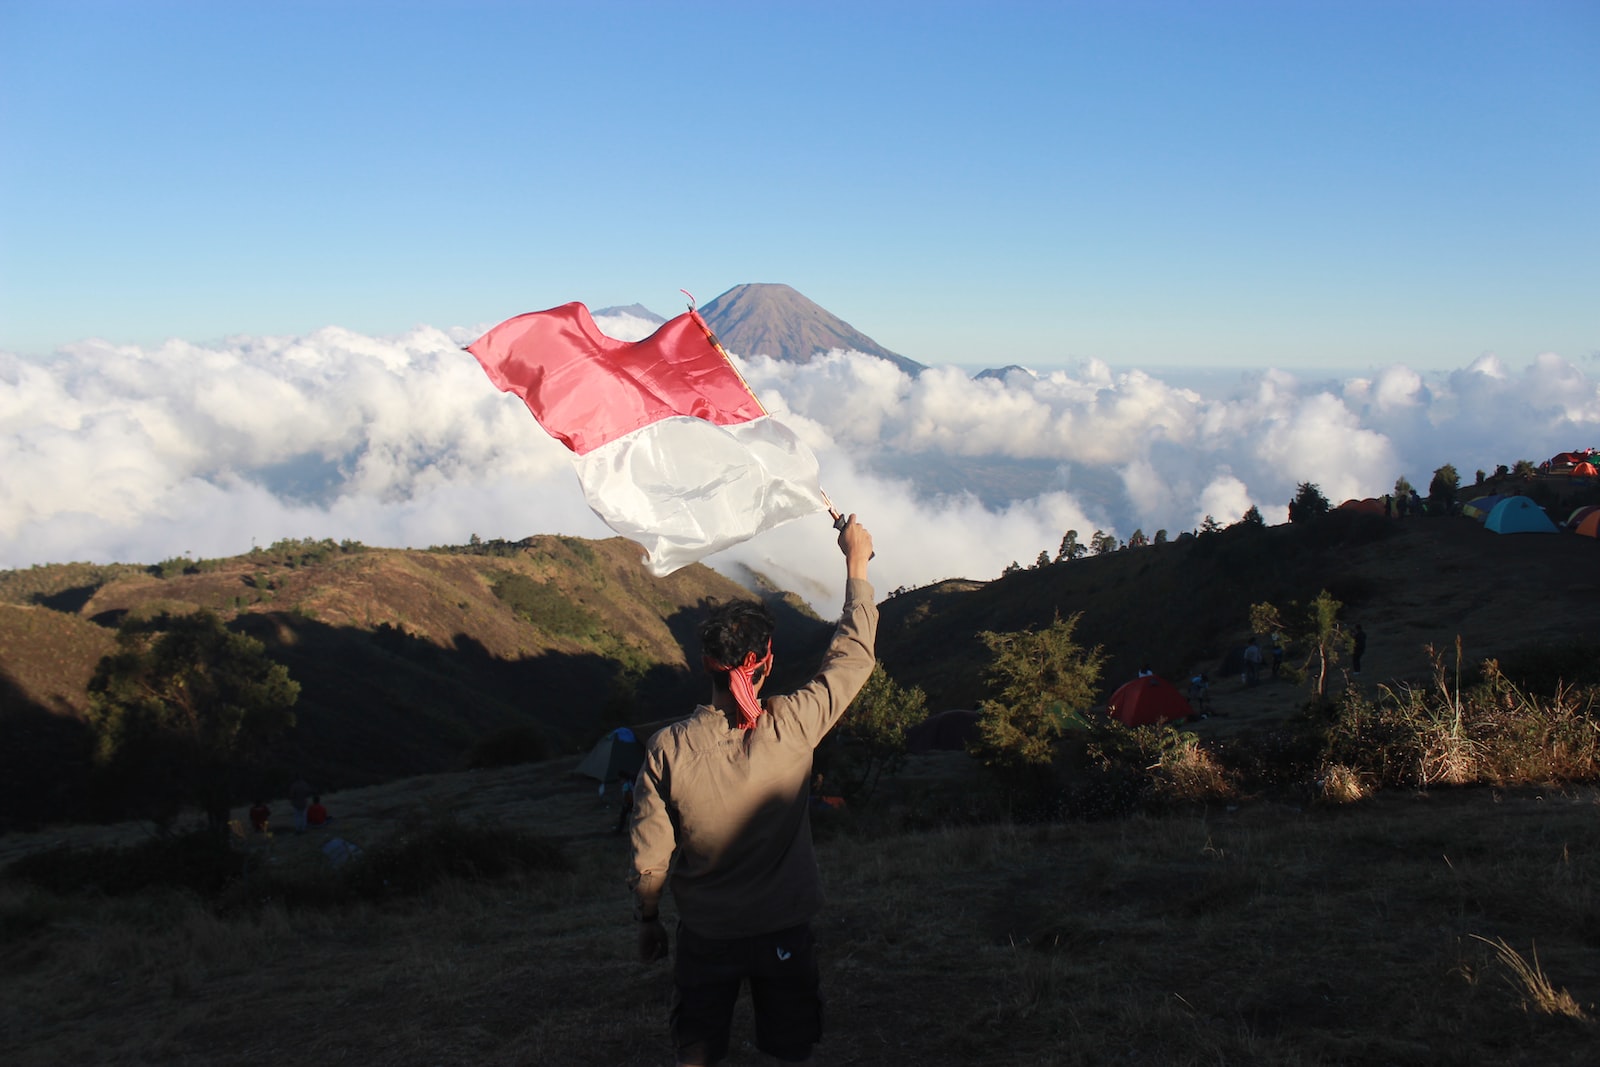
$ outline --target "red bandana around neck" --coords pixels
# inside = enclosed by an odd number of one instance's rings
[[[756,671],[769,669],[773,656],[769,638],[764,658],[757,660],[755,652],[748,652],[742,663],[736,667],[721,663],[709,656],[703,656],[703,664],[708,670],[727,673],[729,688],[737,703],[740,711],[740,728],[747,730],[754,728],[764,710],[757,697],[753,677]]]

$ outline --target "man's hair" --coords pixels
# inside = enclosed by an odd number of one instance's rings
[[[715,604],[698,630],[703,655],[730,667],[738,667],[751,652],[759,659],[765,656],[776,623],[765,604],[750,600],[735,600]],[[714,675],[719,680],[726,680],[724,675]]]

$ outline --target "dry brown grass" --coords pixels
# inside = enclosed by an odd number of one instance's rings
[[[1319,783],[1319,795],[1321,800],[1336,804],[1346,804],[1368,799],[1375,791],[1375,787],[1370,780],[1370,776],[1356,769],[1340,763],[1334,763],[1325,768]]]
[[[1502,965],[1506,982],[1521,998],[1525,1009],[1547,1015],[1562,1016],[1580,1021],[1587,1021],[1587,1015],[1566,989],[1557,989],[1543,971],[1539,963],[1536,946],[1530,946],[1530,959],[1523,956],[1502,938],[1492,939],[1474,935],[1475,939],[1493,947],[1498,962]]]
[[[1433,678],[1429,684],[1399,683],[1378,685],[1374,697],[1357,690],[1345,690],[1327,727],[1321,777],[1325,790],[1349,790],[1352,784],[1341,776],[1360,775],[1362,787],[1397,786],[1415,788],[1473,785],[1524,786],[1600,780],[1600,686],[1569,686],[1551,678],[1551,693],[1537,696],[1524,692],[1505,675],[1496,661],[1490,659],[1471,672],[1481,676],[1467,685],[1460,641],[1451,660],[1430,647]]]
[[[1377,796],[1360,805],[1302,811],[1248,800],[1156,818],[1036,826],[974,825],[878,836],[846,830],[823,834],[818,847],[830,901],[818,921],[830,1018],[819,1064],[1280,1064],[1433,1063],[1580,1064],[1592,1062],[1594,1001],[1600,1000],[1600,859],[1595,834],[1600,798],[1593,790],[1506,794],[1481,789]],[[221,917],[195,897],[170,893],[107,901],[50,898],[13,884],[0,892],[0,1060],[10,1064],[245,1064],[289,1062],[657,1065],[665,1062],[669,969],[636,964],[624,885],[625,841],[608,833],[614,809],[559,763],[418,780],[336,796],[337,832],[359,842],[425,810],[485,814],[562,838],[574,870],[486,884],[447,883],[414,900],[325,911],[266,909]],[[1539,947],[1530,964],[1555,999],[1482,976],[1517,973],[1478,939]],[[319,838],[286,836],[270,845],[278,864],[316,863]],[[730,1065],[758,1064],[742,1005]],[[901,795],[919,794],[947,771],[941,755],[935,777],[915,760]]]
[[[1232,799],[1238,795],[1238,787],[1233,778],[1210,751],[1198,744],[1190,743],[1178,747],[1152,769],[1155,796],[1160,800],[1174,803],[1213,802]]]

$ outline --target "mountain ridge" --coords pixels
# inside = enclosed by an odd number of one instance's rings
[[[890,350],[799,293],[793,287],[779,283],[748,283],[735,286],[700,308],[701,314],[726,349],[745,357],[764,355],[787,362],[805,364],[835,349],[858,351],[887,361],[913,376],[926,369],[924,365]]]

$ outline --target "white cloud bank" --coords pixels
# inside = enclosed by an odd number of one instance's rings
[[[760,358],[742,362],[753,389],[817,449],[827,490],[842,508],[859,512],[880,545],[876,573],[880,590],[956,576],[990,578],[1013,560],[1029,565],[1041,549],[1054,553],[1065,529],[1178,534],[1211,515],[1226,524],[1256,504],[1269,522],[1282,522],[1298,482],[1315,481],[1331,500],[1382,494],[1402,474],[1424,487],[1436,466],[1449,462],[1470,482],[1474,470],[1600,443],[1600,381],[1557,355],[1542,355],[1518,372],[1489,355],[1452,374],[1425,375],[1398,365],[1369,378],[1309,381],[1279,370],[1253,375],[1214,395],[1092,362],[1073,370],[975,380],[955,368],[933,368],[914,380],[881,360],[837,352],[803,367]],[[542,533],[609,536],[584,503],[565,451],[541,430],[517,399],[495,391],[461,343],[476,335],[425,328],[384,340],[329,327],[302,338],[241,338],[208,347],[176,342],[150,349],[91,342],[67,346],[45,361],[0,355],[0,568],[73,560],[153,562],[176,555],[229,556],[285,537],[352,538],[377,546],[421,546]],[[824,605],[836,596],[838,559],[822,517],[791,524],[708,562],[726,569],[747,563]],[[642,336],[649,324],[622,320],[601,324],[626,340]],[[1027,470],[1010,495],[996,487],[995,471]]]

